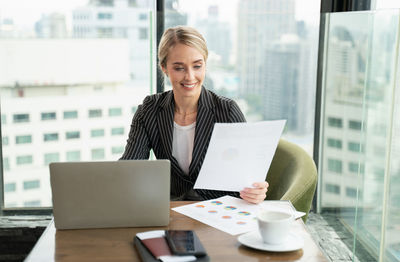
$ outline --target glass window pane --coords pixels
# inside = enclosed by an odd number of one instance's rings
[[[1,0],[0,35],[0,50],[8,50],[0,53],[0,68],[7,68],[0,71],[0,102],[2,118],[1,128],[3,153],[2,165],[4,172],[3,182],[15,182],[23,188],[23,181],[27,179],[45,181],[49,181],[49,171],[47,163],[57,160],[57,152],[59,161],[92,161],[91,148],[104,147],[104,154],[98,153],[94,156],[103,160],[116,160],[116,154],[112,154],[112,147],[125,146],[126,140],[124,129],[122,135],[111,137],[111,127],[129,127],[133,116],[130,109],[141,104],[144,98],[156,90],[156,63],[155,0],[125,0],[121,1],[109,0],[94,1],[80,0],[62,0],[53,5],[43,1],[25,2],[22,9],[20,1]],[[48,183],[42,182],[35,192],[22,190],[4,194],[6,208],[10,206],[21,207],[32,205],[51,206],[51,191]],[[19,145],[15,143],[16,136],[31,135],[31,142],[27,144],[23,138],[18,138]],[[92,139],[92,130],[103,129],[105,133],[94,131]],[[119,135],[122,130],[115,130]]]
[[[100,109],[93,109],[89,110],[89,118],[94,118],[101,117],[102,115],[102,110]]]
[[[121,116],[122,114],[122,108],[110,108],[109,111],[109,116]]]
[[[44,112],[46,113],[41,113],[41,120],[55,120],[56,118],[56,113],[54,112]]]
[[[99,148],[97,149],[93,149],[91,150],[92,160],[103,160],[105,157],[105,150],[103,148]]]
[[[124,146],[114,146],[116,147],[112,147],[112,152],[110,153],[115,154],[122,155],[122,154],[124,151]]]
[[[23,183],[23,186],[24,190],[28,190],[40,188],[40,180],[32,180],[28,181],[24,181]]]
[[[66,152],[66,160],[70,162],[76,162],[81,160],[81,155],[80,151],[70,151]]]
[[[92,130],[91,131],[91,137],[102,137],[106,134],[105,133],[104,129],[94,129]]]
[[[30,135],[23,135],[19,136],[16,136],[15,143],[17,144],[21,144],[32,143],[32,136]]]
[[[29,114],[14,114],[13,117],[13,121],[14,123],[29,122],[30,120]]]
[[[60,157],[58,152],[54,153],[46,153],[44,156],[44,165],[47,166],[52,162],[58,162],[60,161]]]
[[[49,134],[44,134],[44,138],[42,139],[46,142],[47,141],[57,141],[58,139],[58,133],[47,133]]]
[[[120,127],[116,128],[112,128],[111,131],[111,135],[123,135],[124,133],[124,129],[123,127]]]
[[[63,115],[64,119],[74,119],[78,118],[78,112],[76,111],[64,111]]]
[[[340,160],[332,159],[328,159],[328,170],[336,173],[342,173],[342,161]]]
[[[328,145],[329,147],[341,149],[342,147],[342,141],[338,139],[336,139],[328,138]]]
[[[5,193],[14,192],[16,191],[16,183],[5,183],[4,186],[4,191]]]
[[[80,132],[78,131],[68,131],[70,132],[66,132],[66,139],[79,139],[80,137]]]
[[[25,155],[23,156],[17,156],[16,161],[17,165],[19,165],[32,164],[33,160],[33,156],[31,155]]]

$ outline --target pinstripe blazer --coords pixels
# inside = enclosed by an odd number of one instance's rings
[[[207,150],[215,123],[219,122],[223,123],[242,122],[246,121],[239,107],[233,100],[219,96],[203,87],[199,98],[194,141],[194,145],[191,163],[189,167],[189,174],[185,174],[180,167],[177,161],[172,155],[173,126],[174,118],[174,100],[172,91],[167,91],[163,93],[147,96],[137,110],[133,118],[126,147],[121,159],[148,159],[150,150],[152,149],[157,159],[169,159],[171,163],[171,198],[179,198],[192,189],[198,175]],[[239,196],[238,192],[232,192],[208,190],[199,190],[194,190],[204,199],[209,199],[219,197],[225,195]]]

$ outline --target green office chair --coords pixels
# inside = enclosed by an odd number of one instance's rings
[[[279,143],[273,159],[266,179],[269,184],[266,200],[290,200],[297,211],[305,212],[307,214],[301,218],[306,222],[313,198],[317,182],[317,172],[315,164],[311,157],[301,148],[295,144],[281,139]]]

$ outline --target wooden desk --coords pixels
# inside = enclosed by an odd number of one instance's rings
[[[161,229],[186,229],[195,230],[210,257],[211,261],[308,261],[328,261],[312,239],[301,219],[296,220],[295,227],[299,234],[303,236],[305,244],[303,249],[297,251],[276,253],[254,250],[240,244],[237,240],[237,236],[233,236],[176,212],[171,210],[169,227],[163,227],[129,228],[101,229],[69,230],[56,230],[53,222],[51,222],[25,261],[58,261],[140,261],[139,256],[133,244],[133,238],[136,233],[150,230]],[[184,201],[178,202],[171,202],[171,207],[189,204],[194,202]]]

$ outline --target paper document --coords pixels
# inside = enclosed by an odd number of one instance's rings
[[[251,204],[244,200],[229,196],[225,196],[218,198],[204,201],[178,207],[171,209],[173,210],[197,220],[232,235],[235,235],[252,231],[257,229],[257,222],[256,217],[260,209],[282,211],[294,214],[296,218],[303,216],[306,213],[297,212],[289,201],[265,201],[259,204]]]
[[[264,181],[268,171],[285,124],[286,120],[277,120],[275,121],[265,121],[253,123],[216,123],[213,131],[208,149],[205,158],[194,187],[196,189],[204,189],[230,191],[240,191],[246,187],[251,187],[254,182]]]

